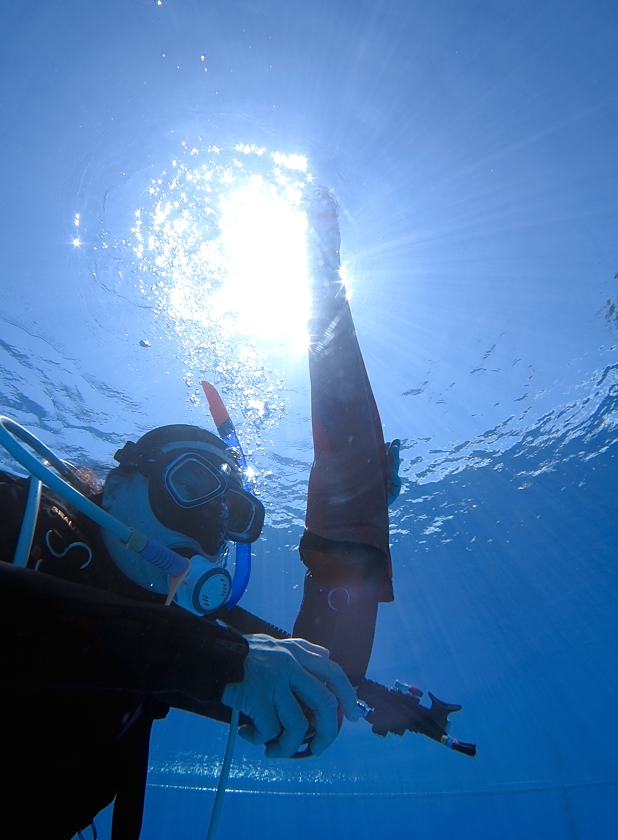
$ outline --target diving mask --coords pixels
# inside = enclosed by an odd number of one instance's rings
[[[195,539],[209,555],[217,554],[224,539],[240,543],[252,543],[260,536],[264,519],[264,506],[255,496],[243,489],[241,472],[232,454],[219,439],[205,430],[184,426],[170,426],[147,434],[136,444],[129,442],[114,457],[122,466],[135,469],[148,479],[148,498],[153,514],[166,527]],[[193,440],[187,440],[186,429],[194,429],[200,436],[192,435]]]

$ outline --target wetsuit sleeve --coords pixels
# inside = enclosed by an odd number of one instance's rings
[[[0,630],[3,642],[2,679],[4,685],[13,689],[73,690],[78,689],[130,692],[154,696],[163,703],[194,712],[208,714],[213,703],[219,703],[225,684],[243,680],[243,662],[249,650],[246,641],[235,632],[194,616],[178,608],[138,603],[88,587],[60,580],[45,574],[0,563]]]
[[[309,360],[314,457],[309,482],[305,533],[300,544],[301,557],[307,568],[302,605],[294,627],[294,634],[326,647],[356,685],[364,677],[372,650],[378,604],[393,600],[389,531],[387,482],[388,470],[381,421],[361,354],[345,290],[340,275],[340,238],[336,204],[327,193],[318,194],[308,213],[308,259],[312,301],[309,323]]]
[[[386,559],[384,580],[380,600],[392,601],[387,486],[388,468],[381,421],[359,346],[345,288],[340,277],[339,229],[336,205],[324,202],[314,204],[309,215],[308,248],[308,266],[311,279],[311,296],[309,360],[314,457],[309,482],[306,521],[307,531],[328,540],[369,545],[379,550]]]

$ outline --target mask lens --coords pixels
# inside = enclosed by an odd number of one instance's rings
[[[229,539],[238,542],[252,542],[256,540],[261,532],[264,518],[264,509],[260,501],[253,496],[243,491],[237,490],[229,486],[224,497],[228,511],[226,526],[226,534]]]
[[[183,456],[167,468],[164,475],[164,481],[170,495],[182,507],[192,507],[200,505],[222,493],[226,482],[207,461],[193,456]]]
[[[181,455],[160,458],[158,468],[153,470],[149,483],[149,500],[153,511],[158,520],[167,527],[196,539],[209,555],[215,553],[223,538],[237,542],[248,543],[254,542],[260,535],[264,520],[264,507],[258,499],[240,487],[240,475],[232,475],[229,464],[222,460],[214,462],[198,453],[185,451]]]

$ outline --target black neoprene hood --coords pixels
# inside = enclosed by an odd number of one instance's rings
[[[136,443],[129,441],[115,453],[114,458],[120,465],[122,469],[147,473],[147,463],[160,454],[161,447],[171,443],[182,444],[196,442],[206,444],[214,448],[223,461],[227,461],[234,472],[239,471],[238,465],[223,441],[213,433],[199,427],[186,424],[174,424],[157,428],[144,434]]]

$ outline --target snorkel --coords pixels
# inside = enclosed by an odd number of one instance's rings
[[[213,385],[206,381],[202,381],[202,386],[209,405],[210,412],[220,437],[227,447],[233,451],[242,473],[244,489],[248,492],[252,492],[252,485],[247,473],[247,462],[233,423],[225,406],[219,394]],[[246,543],[236,543],[235,560],[235,572],[233,580],[231,593],[226,603],[226,610],[231,610],[238,602],[246,590],[251,572],[251,545]]]

